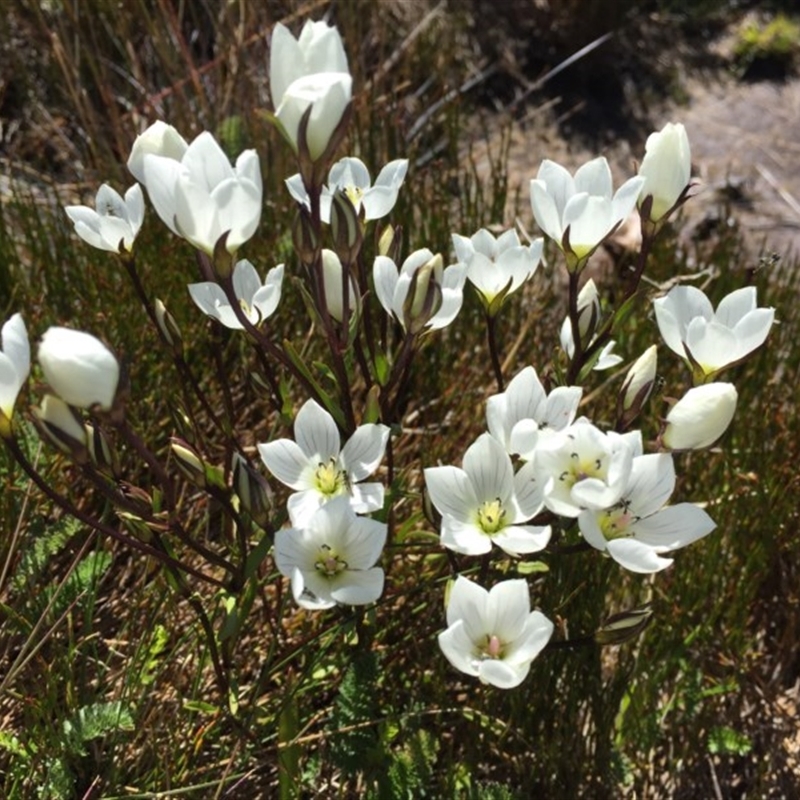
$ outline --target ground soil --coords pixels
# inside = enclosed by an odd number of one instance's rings
[[[681,102],[667,102],[652,118],[652,130],[660,129],[667,121],[681,122],[686,126],[692,150],[693,174],[698,180],[696,194],[684,208],[685,222],[681,225],[683,238],[688,241],[713,235],[722,226],[736,226],[743,235],[747,257],[755,263],[769,252],[779,254],[782,264],[790,264],[800,252],[800,139],[795,132],[800,130],[800,80],[745,82],[723,72],[711,76],[687,77]],[[517,211],[527,228],[531,215],[527,207],[528,181],[535,176],[542,158],[551,158],[572,169],[600,154],[608,156],[618,183],[635,173],[634,162],[643,157],[643,144],[621,133],[611,146],[594,146],[564,135],[563,124],[568,112],[556,101],[543,108],[535,108],[513,126],[509,155],[511,199],[518,192],[523,201]]]

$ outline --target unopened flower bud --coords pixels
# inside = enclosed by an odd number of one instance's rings
[[[129,170],[140,184],[145,184],[144,160],[147,155],[157,155],[166,157],[180,162],[188,147],[187,143],[174,127],[161,121],[157,121],[148,127],[142,134],[138,135],[133,145],[127,164]]]
[[[176,350],[181,350],[182,336],[180,331],[174,318],[160,299],[155,299],[155,311],[156,319],[160,332],[167,343]]]
[[[582,343],[586,343],[590,341],[596,331],[600,316],[600,303],[596,285],[592,279],[589,279],[580,291],[577,298],[579,330]]]
[[[233,486],[242,507],[259,527],[266,528],[269,523],[269,513],[271,506],[271,491],[265,478],[250,465],[248,461],[236,452],[233,458]]]
[[[656,379],[657,361],[657,345],[652,345],[639,357],[629,370],[624,381],[618,397],[617,415],[623,430],[627,427],[640,413],[651,392]]]
[[[44,397],[40,407],[34,409],[34,414],[37,421],[39,430],[54,444],[62,451],[72,456],[77,463],[85,463],[88,458],[86,430],[81,420],[73,409],[60,398],[49,394]]]
[[[403,305],[403,313],[404,325],[409,332],[416,333],[422,330],[439,309],[442,303],[442,283],[444,267],[441,254],[436,254],[426,263],[414,272],[406,299]]]
[[[645,155],[638,174],[646,179],[639,195],[639,207],[646,221],[655,223],[660,221],[670,213],[682,199],[690,182],[691,172],[691,153],[687,134],[684,125],[669,123],[660,131],[650,134],[645,145]]]
[[[672,450],[687,450],[700,449],[710,446],[720,438],[727,429],[735,413],[738,395],[734,386],[729,383],[710,383],[690,389],[683,398],[672,407],[667,416],[665,429],[662,436],[663,443]]]
[[[396,258],[396,254],[392,252],[394,246],[397,238],[395,229],[391,224],[387,224],[379,236],[377,249],[378,255],[390,257],[394,260]]]
[[[355,262],[363,242],[362,226],[356,209],[347,194],[345,190],[339,190],[333,195],[330,214],[330,223],[337,254],[348,264]]]
[[[300,207],[293,223],[292,232],[293,246],[296,253],[301,262],[307,265],[313,264],[319,251],[320,245],[318,234],[313,225],[310,214],[305,208]]]
[[[48,383],[53,390],[65,403],[82,408],[88,408],[97,404],[104,410],[108,410],[113,406],[120,374],[119,364],[109,349],[100,341],[88,333],[61,327],[51,327],[45,333],[39,346],[38,359]]]
[[[222,471],[206,462],[197,450],[186,442],[176,437],[172,437],[170,444],[171,449],[176,465],[187,479],[197,487],[205,489],[211,485],[221,488],[225,487]]]
[[[99,471],[110,474],[116,478],[119,473],[119,464],[117,454],[103,430],[97,425],[88,422],[85,426],[87,447],[91,462]]]
[[[610,616],[604,622],[594,635],[595,642],[600,645],[618,645],[637,637],[641,634],[650,622],[652,617],[652,610],[649,604]]]
[[[347,303],[347,313],[345,313],[343,271],[345,270],[338,256],[333,250],[323,249],[321,256],[325,301],[329,315],[336,321],[341,323],[344,319],[354,313],[358,314],[360,310],[360,293],[352,276],[350,274]]]

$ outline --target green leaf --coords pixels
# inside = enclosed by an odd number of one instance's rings
[[[517,563],[516,568],[517,573],[521,575],[527,575],[537,573],[542,573],[549,572],[549,566],[545,562],[539,561],[522,561]]]
[[[134,729],[134,721],[130,711],[120,700],[111,702],[94,704],[80,708],[72,718],[64,721],[63,730],[67,749],[76,754],[85,754],[83,745],[92,740],[120,731],[129,731]]]
[[[752,749],[752,743],[748,737],[727,726],[723,726],[712,729],[709,733],[707,745],[709,753],[714,754],[726,754],[743,756],[749,753]]]

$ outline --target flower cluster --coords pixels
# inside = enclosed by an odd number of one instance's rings
[[[122,195],[104,183],[92,208],[74,205],[65,208],[78,236],[92,246],[118,255],[182,378],[183,402],[203,410],[195,417],[180,405],[167,462],[137,439],[125,414],[131,391],[126,373],[109,347],[90,333],[57,326],[47,328],[38,345],[38,364],[48,389],[34,415],[40,433],[97,479],[94,484],[125,511],[119,518],[145,526],[158,548],[129,536],[131,545],[177,569],[171,550],[157,538],[167,529],[231,579],[199,574],[219,586],[242,588],[268,551],[300,607],[315,610],[377,602],[385,589],[381,557],[398,509],[388,508],[399,492],[370,477],[396,478],[392,436],[402,436],[412,365],[422,346],[458,318],[469,282],[482,308],[497,391],[486,401],[486,430],[466,447],[459,465],[426,465],[423,475],[441,545],[448,549],[453,573],[439,647],[454,668],[500,688],[518,687],[553,634],[554,624],[531,606],[530,587],[522,577],[498,582],[487,590],[459,573],[467,558],[481,556],[481,581],[502,572],[495,562],[570,549],[596,550],[633,573],[654,574],[673,564],[672,553],[708,535],[716,525],[700,503],[675,502],[675,451],[708,449],[724,435],[735,413],[738,396],[734,384],[717,379],[763,346],[775,321],[775,310],[758,307],[755,287],[738,288],[716,305],[694,286],[677,285],[652,303],[662,341],[690,368],[689,388],[660,415],[650,440],[640,418],[657,393],[657,345],[648,346],[622,377],[616,400],[592,420],[584,408],[595,395],[581,388],[597,372],[621,365],[614,338],[641,292],[643,264],[657,234],[689,196],[692,163],[684,126],[671,123],[648,138],[641,168],[616,189],[607,159],[595,158],[572,172],[546,159],[530,184],[531,212],[544,236],[524,241],[514,228],[452,235],[453,258],[422,245],[404,251],[400,227],[384,221],[395,208],[410,167],[407,159],[389,161],[372,180],[368,166],[356,155],[334,160],[348,122],[353,83],[340,33],[324,22],[306,22],[298,38],[279,23],[272,33],[269,77],[275,124],[295,154],[298,173],[286,179],[283,200],[295,202],[294,257],[265,271],[238,255],[259,230],[263,200],[261,165],[256,150],[245,150],[232,161],[209,131],[189,141],[161,120],[136,137],[127,164],[137,183]],[[213,320],[216,333],[253,346],[258,358],[249,376],[274,410],[274,426],[291,423],[293,392],[305,392],[289,438],[240,435],[236,394],[226,384],[221,350],[217,365],[224,403],[210,401],[174,320],[160,300],[151,301],[137,274],[135,242],[145,215],[145,193],[161,222],[194,249],[201,279],[188,284],[188,303]],[[496,329],[510,297],[530,294],[528,281],[539,281],[546,238],[561,252],[566,268],[567,299],[554,362],[546,367],[525,366],[506,384]],[[31,345],[20,313],[2,326],[0,357],[0,437],[14,439],[14,409],[31,370]],[[171,469],[222,507],[232,532],[223,555],[198,542],[180,526]],[[589,259],[637,209],[642,229],[641,259],[613,294],[584,275]],[[295,289],[312,316],[309,336],[321,335],[329,361],[274,334],[282,297]],[[106,427],[120,432],[128,450],[143,456],[159,492],[132,489],[121,481]],[[600,629],[593,642],[617,643],[622,629],[641,630],[643,617],[633,613],[616,630]],[[208,428],[226,438],[222,447],[211,445]],[[263,470],[284,488],[274,494]]]

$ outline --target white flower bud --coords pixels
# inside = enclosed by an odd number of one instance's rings
[[[644,177],[645,181],[640,193],[638,202],[640,207],[648,197],[652,197],[652,203],[649,213],[649,219],[655,223],[668,215],[688,186],[691,175],[691,156],[688,138],[684,125],[669,123],[661,131],[650,134],[645,147],[646,153],[639,170],[639,176]]]
[[[48,383],[53,390],[65,403],[85,409],[98,404],[105,410],[110,409],[113,404],[119,378],[119,365],[114,355],[103,343],[90,334],[61,327],[51,327],[45,333],[39,346],[38,359]]]
[[[325,300],[330,317],[341,324],[345,317],[343,290],[343,280],[342,276],[343,266],[338,256],[333,250],[323,249],[321,254]],[[360,313],[360,297],[358,288],[351,275],[348,298],[348,313]]]
[[[636,404],[637,408],[641,408],[650,394],[656,376],[657,362],[657,345],[652,345],[641,355],[628,371],[621,390],[623,411],[628,411]]]
[[[77,457],[86,455],[87,433],[83,423],[77,418],[75,413],[61,398],[47,394],[44,398],[40,407],[34,409],[34,413],[39,423],[39,429],[60,449]]]
[[[152,124],[141,134],[136,139],[132,148],[127,164],[129,170],[140,183],[145,184],[144,160],[146,155],[154,155],[163,156],[180,162],[188,147],[187,143],[174,127],[159,120]]]
[[[672,450],[688,450],[705,448],[717,441],[727,429],[735,412],[738,396],[735,387],[729,383],[711,383],[691,388],[682,399],[672,407],[666,418],[667,425],[662,437],[663,443]]]
[[[307,110],[311,108],[305,133],[305,143],[312,161],[318,160],[326,150],[331,139],[343,117],[352,95],[352,78],[349,74],[328,72],[305,76],[295,81],[287,88],[276,111],[276,115],[294,149],[299,151],[300,123]]]

